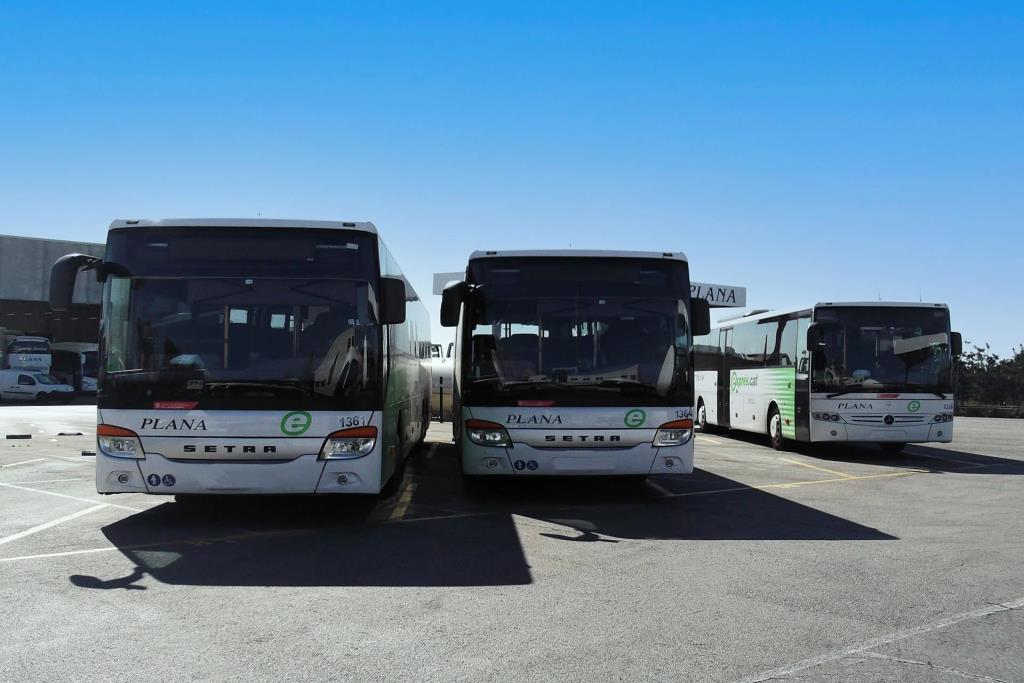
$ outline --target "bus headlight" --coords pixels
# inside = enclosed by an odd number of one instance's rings
[[[145,455],[139,437],[134,431],[113,425],[101,424],[97,426],[97,442],[98,448],[103,454],[113,457],[140,459],[144,459]]]
[[[937,423],[952,422],[954,418],[953,413],[941,413],[934,416],[933,420]]]
[[[469,419],[465,423],[466,434],[473,443],[484,446],[503,447],[511,447],[511,440],[509,434],[503,426],[497,423],[485,420]]]
[[[373,426],[365,426],[345,429],[333,432],[327,436],[320,452],[320,459],[350,459],[362,457],[368,454],[374,449],[377,438],[377,428]]]
[[[693,430],[693,421],[690,419],[683,419],[665,423],[660,426],[654,438],[653,445],[657,447],[668,447],[682,445],[688,442],[692,436]]]

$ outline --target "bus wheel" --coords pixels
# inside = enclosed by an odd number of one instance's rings
[[[904,450],[907,444],[903,443],[886,442],[879,444],[883,454],[893,456],[901,454]]]
[[[422,448],[425,442],[430,423],[430,406],[429,399],[425,399],[423,404],[422,419],[422,432],[419,439],[418,444]]]
[[[784,442],[782,428],[782,420],[778,408],[773,404],[769,410],[768,419],[768,434],[772,448],[778,451],[784,450]]]

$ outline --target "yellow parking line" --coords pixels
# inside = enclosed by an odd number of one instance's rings
[[[417,485],[414,483],[409,483],[405,488],[401,495],[397,504],[389,517],[390,521],[400,520],[405,514],[411,502],[412,497]]]
[[[928,472],[914,471],[900,471],[873,475],[863,475],[859,476],[849,475],[845,475],[841,478],[833,479],[812,480],[806,481],[752,486],[751,488],[760,489],[791,488],[805,485],[816,484],[840,482],[847,482],[883,478],[891,478],[922,474],[928,474]]]
[[[817,470],[846,478],[853,478],[854,475],[839,471],[825,468],[808,463],[784,457],[780,457],[779,459],[786,462],[797,465]]]

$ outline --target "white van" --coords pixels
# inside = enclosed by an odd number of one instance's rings
[[[38,401],[69,402],[74,396],[74,389],[69,385],[59,383],[47,374],[23,370],[0,370],[0,399],[12,401]]]

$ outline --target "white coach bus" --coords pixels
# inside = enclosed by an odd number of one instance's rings
[[[690,298],[689,267],[683,254],[568,250],[564,251],[478,251],[471,255],[464,280],[444,288],[440,324],[457,328],[455,354],[453,428],[464,475],[610,475],[645,476],[658,473],[690,473],[693,468],[693,391],[690,361],[693,333],[706,333],[709,327],[709,302]]]
[[[758,311],[738,318],[723,320],[695,340],[696,418],[699,428],[721,427],[765,434],[775,449],[783,449],[787,440],[806,442],[874,442],[890,453],[901,452],[907,443],[948,442],[952,440],[954,404],[952,366],[963,345],[959,333],[951,332],[948,306],[940,304],[870,302],[866,303],[819,303],[809,308],[779,312]]]
[[[377,493],[401,471],[400,464],[425,435],[429,418],[429,316],[371,223],[245,219],[190,219],[186,220],[119,220],[111,223],[104,259],[74,254],[59,258],[51,273],[51,305],[59,311],[70,304],[75,274],[80,269],[95,270],[103,288],[97,430],[96,483],[99,493],[145,492],[154,494]]]

